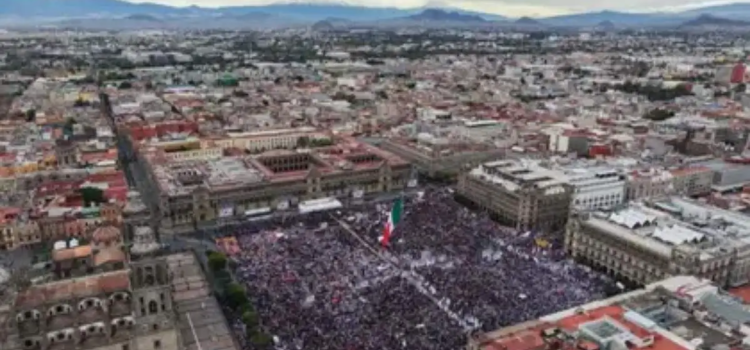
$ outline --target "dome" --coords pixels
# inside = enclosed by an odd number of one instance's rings
[[[115,242],[120,240],[121,236],[120,230],[112,226],[104,226],[98,228],[93,232],[92,237],[92,241],[97,244],[105,244]]]
[[[154,236],[153,232],[150,227],[144,226],[135,228],[133,243],[131,249],[131,253],[139,255],[144,254],[152,253],[157,251],[162,247],[158,242]]]

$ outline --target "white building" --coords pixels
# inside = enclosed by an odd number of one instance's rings
[[[619,171],[609,168],[587,169],[579,168],[566,171],[566,175],[570,184],[575,188],[573,199],[573,206],[580,209],[594,210],[615,207],[622,204],[625,200],[626,179]]]
[[[547,175],[561,182],[571,185],[574,189],[572,207],[581,210],[596,210],[615,207],[620,205],[625,201],[626,177],[617,170],[613,168],[601,166],[589,167],[583,167],[579,165],[572,167],[543,167],[539,163],[535,166]]]

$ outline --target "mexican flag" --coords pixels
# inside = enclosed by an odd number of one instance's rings
[[[403,210],[403,202],[401,198],[400,198],[395,201],[389,216],[386,224],[384,228],[383,235],[381,239],[381,243],[383,247],[388,246],[390,239],[391,235],[395,229],[396,225],[400,222]]]

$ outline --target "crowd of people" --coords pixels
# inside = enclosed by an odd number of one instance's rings
[[[385,202],[283,221],[277,220],[255,227],[235,231],[241,250],[238,257],[238,279],[246,285],[266,330],[275,336],[279,349],[454,349],[464,346],[468,332],[492,330],[602,298],[611,281],[565,259],[560,242],[550,238],[499,226],[486,215],[469,210],[454,201],[450,189],[433,189],[405,199],[403,219],[396,228],[388,248],[381,249],[378,242],[391,205]]]
[[[466,343],[460,327],[450,320],[441,309],[433,304],[402,276],[400,271],[358,245],[347,235],[343,235],[335,229],[319,229],[314,232],[303,226],[239,236],[238,241],[243,250],[237,258],[239,263],[237,277],[245,283],[258,311],[263,326],[278,339],[280,349],[360,349],[364,350],[397,349],[455,349]]]
[[[450,189],[437,189],[425,192],[421,197],[406,200],[402,222],[396,227],[387,250],[401,266],[414,271],[442,294],[451,304],[451,309],[469,319],[476,319],[485,331],[534,318],[606,296],[604,292],[612,287],[613,281],[565,259],[560,233],[543,237],[532,232],[520,232],[514,229],[500,226],[483,213],[472,211],[456,202]],[[382,235],[382,223],[386,220],[390,207],[381,203],[381,207],[364,216],[356,217],[353,224],[355,231],[365,233],[374,245]]]

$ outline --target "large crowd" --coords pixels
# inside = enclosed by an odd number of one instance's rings
[[[273,334],[280,349],[454,349],[464,346],[468,332],[492,330],[578,305],[604,296],[604,290],[613,282],[565,259],[559,241],[499,226],[484,214],[470,211],[453,200],[449,189],[435,189],[405,199],[403,220],[396,228],[389,246],[381,250],[378,242],[391,205],[387,202],[284,221],[276,220],[259,227],[235,231],[242,252],[238,257],[238,279],[245,283],[266,331]]]

